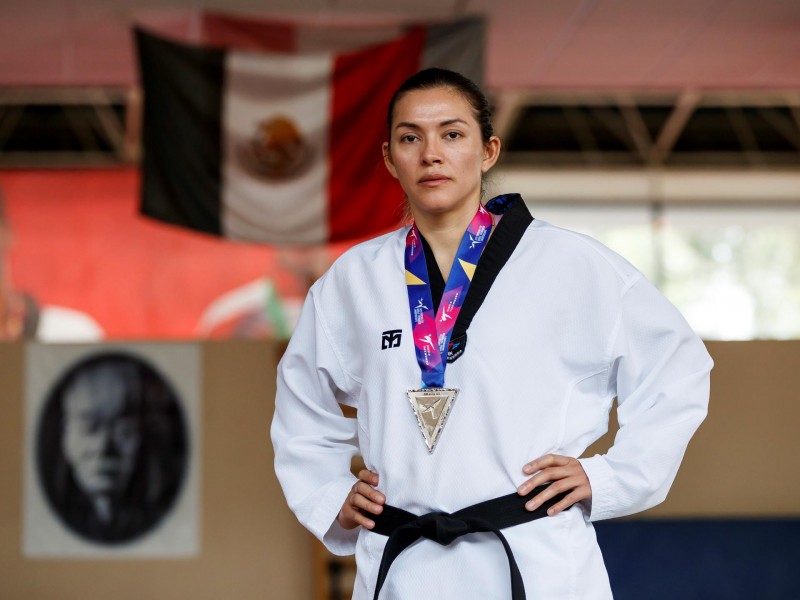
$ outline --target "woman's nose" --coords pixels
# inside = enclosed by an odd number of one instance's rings
[[[440,146],[438,140],[429,140],[424,143],[422,155],[422,160],[424,164],[434,164],[442,162],[442,155]]]

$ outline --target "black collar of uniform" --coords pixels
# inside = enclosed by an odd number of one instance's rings
[[[487,211],[504,216],[495,228],[479,260],[467,295],[455,323],[448,350],[447,363],[453,362],[463,354],[466,344],[468,328],[498,275],[514,251],[527,228],[534,219],[519,194],[506,194],[492,199],[486,205]],[[420,235],[425,255],[434,309],[437,312],[446,285],[429,245],[424,238]]]

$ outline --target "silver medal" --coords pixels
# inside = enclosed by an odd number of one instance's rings
[[[408,390],[408,395],[429,452],[432,453],[457,395],[459,389],[453,388],[425,388]]]

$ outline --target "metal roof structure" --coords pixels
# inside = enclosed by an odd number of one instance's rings
[[[687,169],[742,173],[797,173],[800,166],[800,1],[774,0],[457,0],[449,2],[370,0],[272,0],[268,3],[245,0],[208,1],[166,0],[148,4],[129,0],[8,0],[0,30],[4,42],[0,50],[0,167],[134,164],[139,155],[138,138],[141,98],[137,88],[129,26],[136,20],[170,21],[191,30],[193,14],[202,9],[334,23],[422,22],[476,13],[487,16],[486,85],[494,104],[496,128],[505,145],[500,169],[509,175],[578,172],[668,173]]]

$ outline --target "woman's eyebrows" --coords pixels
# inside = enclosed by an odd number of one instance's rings
[[[467,124],[467,122],[462,119],[458,118],[454,118],[441,121],[438,125],[439,127],[443,127],[458,123]],[[411,122],[400,122],[396,125],[396,129],[404,127],[414,129],[421,129],[421,126],[415,123]]]

